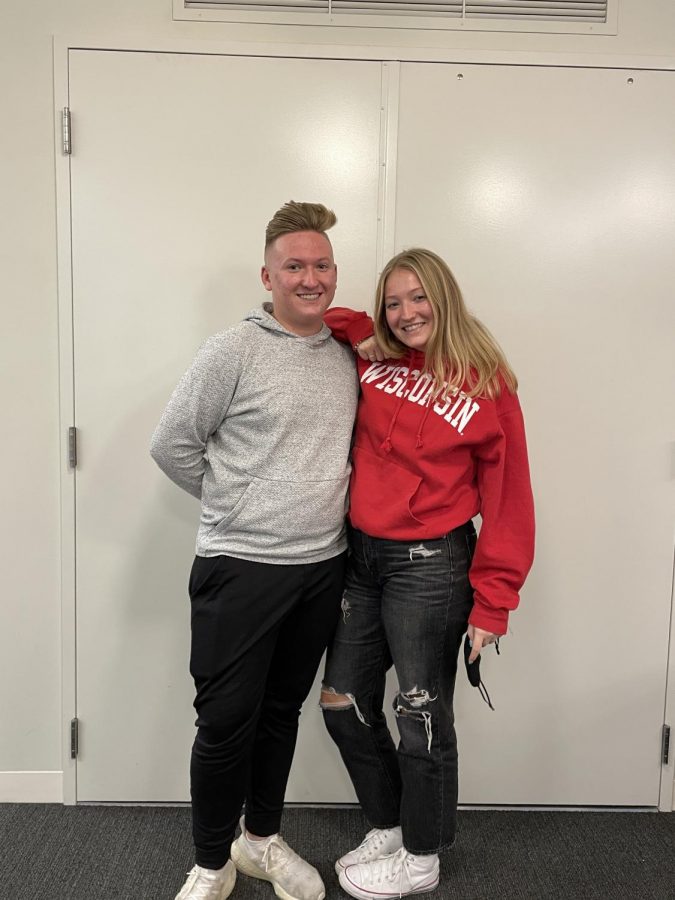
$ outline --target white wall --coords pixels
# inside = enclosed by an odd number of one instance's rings
[[[1,599],[0,640],[0,799],[58,799],[58,775],[31,779],[13,773],[58,773],[61,768],[61,683],[59,487],[60,458],[59,439],[55,197],[53,140],[54,118],[51,35],[83,35],[101,39],[123,33],[152,48],[154,41],[167,38],[191,41],[262,41],[361,44],[402,47],[602,53],[629,56],[675,56],[675,4],[668,0],[622,0],[618,36],[406,32],[395,30],[318,29],[172,22],[170,0],[39,0],[11,5],[3,0],[0,9],[0,99],[5,123],[0,149],[0,198],[0,293],[2,308],[0,335],[0,408],[2,412],[0,530]]]

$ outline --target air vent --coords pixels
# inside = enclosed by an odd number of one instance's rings
[[[429,2],[423,0],[301,0],[188,0],[174,0],[174,18],[207,21],[237,21],[338,26],[515,31],[616,33],[617,0],[492,0],[448,0],[444,2]]]

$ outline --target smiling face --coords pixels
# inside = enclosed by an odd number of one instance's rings
[[[412,349],[424,351],[432,335],[434,323],[434,313],[431,304],[427,298],[418,277],[409,269],[397,268],[387,277],[384,288],[384,305],[387,324],[392,334],[402,343]]]
[[[324,313],[334,298],[337,281],[337,271],[330,242],[324,234],[312,231],[302,231],[282,235],[267,248],[261,275],[264,287],[272,293],[273,315],[285,329],[302,337],[317,333],[322,327]]]

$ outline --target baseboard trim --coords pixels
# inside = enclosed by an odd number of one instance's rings
[[[63,773],[59,771],[1,771],[0,776],[0,803],[63,803]]]

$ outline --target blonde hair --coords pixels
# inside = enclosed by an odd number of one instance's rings
[[[498,344],[482,323],[468,312],[459,287],[447,264],[436,254],[423,248],[411,248],[396,255],[385,265],[377,284],[374,318],[376,339],[386,355],[393,358],[400,358],[409,352],[409,348],[396,338],[386,324],[385,289],[387,278],[397,269],[409,270],[416,275],[433,310],[434,318],[432,333],[425,349],[425,371],[433,377],[437,396],[449,389],[467,387],[466,392],[469,396],[486,395],[493,399],[501,394],[500,375],[511,392],[517,391],[517,379]]]
[[[265,250],[280,237],[286,234],[303,231],[313,231],[321,233],[328,239],[325,232],[338,222],[334,212],[322,204],[290,201],[282,206],[274,215],[266,227],[265,242]]]

